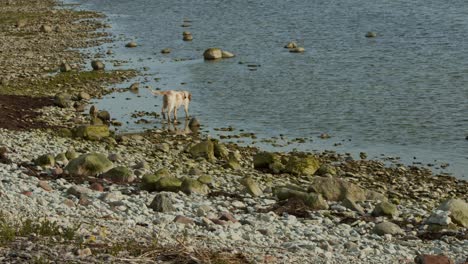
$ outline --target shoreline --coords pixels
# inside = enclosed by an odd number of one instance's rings
[[[172,260],[194,257],[200,259],[207,255],[211,260],[227,258],[226,263],[245,263],[249,260],[258,263],[287,263],[310,261],[340,263],[390,263],[398,261],[412,261],[418,252],[430,254],[445,254],[461,264],[468,249],[467,228],[456,224],[434,226],[425,222],[444,199],[455,197],[467,201],[468,182],[452,177],[434,177],[428,169],[405,166],[390,168],[378,161],[352,160],[345,155],[329,152],[315,153],[313,161],[299,153],[267,153],[263,160],[259,149],[239,147],[233,144],[222,144],[191,135],[176,135],[159,130],[139,134],[108,137],[95,141],[70,137],[74,126],[87,126],[90,117],[75,110],[84,105],[85,98],[69,98],[74,107],[48,106],[42,113],[42,120],[54,125],[48,130],[13,131],[0,129],[0,147],[6,147],[1,156],[0,170],[2,179],[0,200],[5,206],[0,221],[5,224],[21,216],[39,221],[38,217],[70,228],[80,220],[82,225],[75,230],[71,241],[63,241],[63,233],[59,232],[51,237],[56,241],[51,249],[40,245],[51,243],[45,234],[36,235],[34,241],[39,245],[28,252],[30,261],[38,255],[46,260],[57,261],[61,256],[54,256],[53,249],[61,252],[69,261],[86,262],[113,261],[117,263],[130,261],[151,263],[164,256],[163,250],[173,251]],[[65,44],[57,54],[68,54],[54,60],[42,62],[23,74],[32,78],[11,75],[0,87],[1,94],[55,95],[58,90],[79,97],[80,92],[87,92],[90,97],[97,97],[107,92],[104,83],[126,80],[136,74],[133,70],[98,73],[82,71],[83,57],[68,49]],[[114,163],[113,167],[124,166],[131,174],[118,174],[119,180],[109,176],[82,175],[77,177],[64,173],[65,165],[77,157],[60,160],[71,147],[80,154],[101,153]],[[319,190],[315,181],[322,178],[343,180],[348,187],[366,194],[378,192],[386,199],[356,199],[349,205],[341,198],[336,199]],[[19,234],[1,244],[0,257],[5,261],[21,261],[11,252],[23,250],[26,246],[23,235]],[[36,24],[13,29],[13,20],[1,25],[1,31],[15,33],[14,40],[19,41],[18,33],[40,36]],[[159,192],[168,197],[173,210],[156,213],[151,204]],[[375,226],[382,222],[394,222],[402,231],[381,236],[374,232]],[[187,189],[178,186],[158,192],[144,190],[149,183],[151,188],[161,188],[161,178],[171,179],[186,185]],[[396,214],[372,215],[381,200],[388,200],[398,210]],[[46,69],[57,69],[65,57],[76,71],[45,77]],[[52,32],[49,41],[54,42],[67,36],[71,39],[76,37],[71,30]],[[299,197],[320,195],[321,207],[305,204]],[[51,11],[53,1],[48,1],[49,6],[41,8],[52,15],[74,17],[67,11]],[[283,189],[294,198],[280,199],[278,191]],[[72,22],[82,18],[67,19],[66,27],[81,26]],[[78,12],[79,16],[102,17],[91,12]],[[81,36],[81,40],[68,45],[77,45],[88,42],[88,37]],[[52,154],[54,161],[37,159],[48,153]],[[36,51],[51,59],[50,49]],[[145,252],[135,250],[136,245],[144,245]],[[246,175],[253,180],[254,184],[245,184]],[[85,27],[94,33],[93,21]],[[8,10],[8,5],[0,5],[0,12]],[[57,123],[66,128],[53,131]],[[159,245],[151,246],[155,234]],[[20,65],[27,65],[30,58],[24,58]],[[39,90],[27,89],[32,84]],[[293,203],[298,198],[300,207]],[[336,186],[336,193],[343,187]],[[206,252],[197,251],[198,246]]]

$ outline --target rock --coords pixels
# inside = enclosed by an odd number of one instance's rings
[[[222,50],[218,48],[210,48],[206,50],[205,51],[203,54],[204,59],[206,60],[210,60],[221,59],[222,57]]]
[[[169,176],[171,177],[163,177],[161,178],[155,183],[154,188],[155,191],[164,191],[177,192],[181,189],[182,181],[179,179],[175,177]]]
[[[315,175],[322,176],[324,176],[328,174],[333,176],[337,174],[336,168],[333,166],[329,164],[322,164],[319,168],[315,173]]]
[[[157,212],[167,213],[170,212],[175,211],[172,200],[169,194],[165,193],[159,193],[155,195],[155,196],[149,207],[150,208]]]
[[[51,186],[49,185],[47,181],[39,181],[38,186],[39,187],[40,187],[46,191],[49,192],[53,190]]]
[[[99,111],[97,115],[97,117],[103,121],[103,122],[108,123],[110,120],[111,119],[110,114],[108,111]]]
[[[78,96],[79,100],[85,100],[87,101],[91,99],[91,98],[90,94],[89,94],[85,92],[81,91],[82,92],[79,92]]]
[[[125,46],[125,47],[130,48],[134,48],[138,46],[139,45],[135,42],[134,41],[127,43]]]
[[[468,227],[468,204],[464,201],[460,199],[449,199],[445,201],[436,209],[439,210],[450,212],[450,217],[453,223],[463,227]]]
[[[279,173],[283,171],[284,170],[284,166],[281,161],[281,157],[277,154],[275,153],[265,152],[261,152],[256,154],[255,154],[253,158],[254,168],[258,170],[262,170],[269,171],[273,173]]]
[[[184,216],[179,215],[174,218],[173,222],[182,224],[187,225],[193,225],[194,223],[194,221],[193,220],[189,218]]]
[[[328,205],[327,203],[322,196],[322,195],[314,193],[308,193],[296,190],[294,190],[282,187],[282,188],[277,189],[275,192],[279,200],[283,200],[296,199],[302,201],[307,206],[311,209],[316,210],[324,210],[328,209]]]
[[[208,175],[203,175],[199,177],[198,178],[197,180],[202,183],[205,184],[211,184],[213,181],[212,177]]]
[[[231,213],[227,212],[222,212],[220,215],[219,220],[226,221],[234,223],[238,222],[238,221]]]
[[[142,160],[144,161],[137,162],[132,168],[136,170],[149,170],[150,168],[149,164],[146,161]]]
[[[199,143],[192,147],[191,147],[189,151],[193,158],[197,158],[201,157],[211,162],[215,160],[214,151],[214,145],[212,141],[210,140],[206,140],[204,141]]]
[[[343,206],[353,211],[357,212],[361,215],[364,215],[365,213],[364,209],[358,204],[354,203],[356,202],[348,198],[344,198],[342,202],[342,206]]]
[[[155,176],[156,175],[159,177],[171,177],[172,175],[168,169],[166,168],[162,168],[158,170],[155,172]]]
[[[41,25],[40,27],[40,31],[43,33],[49,33],[53,31],[52,27],[48,25]]]
[[[60,66],[60,71],[63,72],[70,72],[72,68],[71,67],[70,65],[66,63],[62,63]]]
[[[334,177],[316,177],[312,180],[312,184],[307,191],[322,194],[325,199],[329,201],[343,201],[346,197],[354,201],[375,200],[385,200],[385,197],[382,195],[369,192],[354,184],[346,181],[346,180]]]
[[[91,184],[89,188],[92,190],[100,192],[103,192],[104,191],[104,187],[99,183],[95,182]]]
[[[104,70],[105,68],[105,64],[101,61],[97,60],[93,60],[91,63],[92,68],[96,71],[100,70]]]
[[[377,37],[377,34],[374,32],[367,32],[365,36],[365,37],[369,38],[373,38]]]
[[[144,190],[151,192],[156,190],[156,184],[159,180],[161,177],[155,174],[146,174],[144,175],[143,175],[140,187],[143,191]]]
[[[74,149],[68,149],[65,153],[66,158],[69,160],[77,158],[79,156]]]
[[[230,157],[229,158],[227,162],[224,167],[229,169],[236,170],[240,170],[242,168],[238,160],[234,158]]]
[[[299,47],[291,49],[290,48],[289,52],[294,53],[301,53],[305,52],[305,49],[302,47]]]
[[[403,230],[397,225],[393,223],[389,222],[381,222],[383,223],[376,224],[373,229],[373,233],[374,233],[381,236],[387,234],[395,235],[400,234],[404,234]]]
[[[45,167],[53,167],[55,164],[55,157],[51,154],[44,154],[37,158],[34,162],[35,165]]]
[[[427,224],[434,224],[443,226],[447,226],[451,224],[452,222],[451,218],[450,217],[450,212],[446,211],[439,210],[435,210],[426,221]]]
[[[114,182],[121,183],[133,182],[135,178],[130,170],[126,167],[122,166],[118,166],[111,169],[102,175],[103,178],[108,179],[109,179]]]
[[[132,83],[128,89],[134,91],[138,91],[140,83],[133,83],[133,85]]]
[[[415,264],[454,264],[454,261],[448,257],[443,255],[417,255],[414,260]]]
[[[193,39],[192,33],[191,35],[188,31],[189,34],[184,34],[187,32],[184,32],[183,39],[185,41],[192,41]]]
[[[69,158],[67,158],[65,153],[59,153],[59,154],[55,156],[55,159],[56,163],[65,164],[67,164],[69,160],[67,159]]]
[[[192,132],[197,133],[200,127],[200,123],[199,123],[198,119],[194,118],[191,118],[188,125],[189,128]]]
[[[161,50],[162,55],[163,54],[167,54],[171,53],[171,49],[169,48],[165,48]]]
[[[187,31],[184,31],[183,34],[183,36],[190,35],[192,35],[191,32]]]
[[[76,185],[75,185],[67,189],[67,193],[76,197],[79,198],[83,195],[84,195],[88,194],[90,190],[87,188],[82,186]]]
[[[187,178],[182,182],[180,190],[187,194],[191,194],[193,193],[200,194],[204,195],[208,193],[209,189],[207,185],[204,184],[199,181],[194,179]]]
[[[57,177],[63,174],[63,169],[60,167],[56,167],[52,169],[51,172],[54,177]]]
[[[99,140],[103,138],[109,137],[110,135],[109,127],[105,125],[83,125],[76,127],[73,132],[74,137],[82,138],[90,140]]]
[[[221,159],[228,160],[229,155],[229,151],[225,145],[216,140],[215,140],[213,141],[212,141],[214,148],[214,156],[217,158]]]
[[[66,93],[59,93],[54,96],[54,105],[58,106],[62,108],[68,108],[72,107],[73,103],[72,102],[72,96]]]
[[[89,114],[91,117],[96,117],[97,119],[97,115],[99,111],[98,110],[96,106],[94,105],[93,105],[90,107]]]
[[[71,160],[65,168],[71,175],[78,176],[95,176],[99,174],[104,173],[108,171],[113,167],[113,163],[104,155],[99,153],[91,153],[89,154],[84,154],[76,158]]]
[[[22,28],[26,26],[27,24],[27,20],[25,19],[20,19],[16,21],[15,26],[18,28]]]
[[[114,54],[113,50],[109,49],[110,50],[107,50],[106,54],[109,55],[110,55]]]
[[[284,48],[293,49],[293,48],[297,48],[297,43],[295,42],[289,42],[288,44],[284,46]]]
[[[397,206],[387,201],[380,202],[382,203],[377,204],[372,213],[373,216],[387,216],[392,218],[397,216],[398,214]]]
[[[232,58],[236,56],[232,53],[227,51],[225,51],[223,50],[222,53],[222,58]]]
[[[241,184],[246,187],[247,192],[253,196],[260,196],[264,193],[263,192],[253,178],[252,178],[248,176],[246,177],[245,177],[241,180]]]
[[[79,249],[77,250],[77,254],[80,258],[84,258],[92,255],[92,252],[90,248],[85,248],[83,249]]]
[[[312,175],[317,171],[320,166],[320,161],[315,156],[311,155],[294,155],[290,157],[289,157],[284,170],[289,173],[295,175]]]

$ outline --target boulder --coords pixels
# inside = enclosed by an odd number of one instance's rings
[[[346,181],[346,180],[334,177],[315,177],[312,181],[311,185],[308,189],[309,192],[315,192],[323,195],[326,200],[333,201],[343,201],[346,197],[354,201],[375,200],[379,200],[383,201],[386,198],[381,194],[367,191],[357,185]]]
[[[193,158],[198,158],[200,157],[204,158],[209,161],[213,161],[215,160],[214,151],[214,145],[212,141],[210,140],[206,140],[204,141],[199,143],[191,147],[189,151]]]
[[[217,158],[221,159],[228,160],[229,156],[229,151],[225,145],[216,140],[215,141],[211,141],[213,142],[214,150],[214,156]]]
[[[92,68],[96,71],[100,70],[104,70],[105,68],[105,64],[101,61],[97,60],[93,60],[91,63]]]
[[[374,233],[381,236],[386,234],[395,235],[400,234],[404,234],[404,231],[397,225],[393,223],[389,222],[381,222],[383,223],[376,224],[373,229],[373,233]]]
[[[110,121],[111,117],[110,118],[110,113],[107,111],[99,111],[97,115],[98,118],[102,120],[102,121],[106,123]]]
[[[59,93],[54,96],[54,105],[55,105],[62,108],[68,108],[72,107],[73,103],[72,100],[72,96],[66,93]]]
[[[222,57],[222,50],[218,48],[210,48],[206,50],[205,51],[203,54],[204,59],[206,60],[210,60],[221,59]]]
[[[398,214],[397,206],[387,201],[380,202],[382,203],[377,204],[372,213],[373,216],[385,216],[390,217],[392,218],[397,216]]]
[[[365,213],[364,209],[358,204],[354,201],[348,198],[345,198],[342,202],[342,206],[346,207],[346,208],[356,212],[360,214],[360,215],[364,215]]]
[[[300,200],[311,209],[316,210],[324,210],[328,209],[328,205],[324,198],[320,194],[312,193],[308,193],[283,187],[276,190],[275,189],[275,193],[278,199],[281,200],[296,199]]]
[[[202,183],[205,184],[211,184],[213,181],[212,177],[209,175],[201,175],[203,176],[199,176],[197,180]]]
[[[70,161],[65,168],[71,175],[76,176],[95,176],[99,174],[104,173],[108,171],[113,167],[113,163],[104,155],[99,153],[92,153],[88,154],[84,154],[74,159],[70,160]]]
[[[130,170],[126,167],[122,166],[118,166],[111,169],[102,175],[102,177],[106,179],[110,179],[111,181],[119,183],[123,183],[132,182],[135,178]]]
[[[466,228],[468,227],[468,204],[464,201],[460,199],[449,199],[445,201],[436,209],[438,210],[450,212],[450,217],[453,223]]]
[[[297,43],[295,42],[290,42],[283,48],[294,49],[292,48],[297,48]]]
[[[192,41],[193,40],[193,36],[190,34],[185,35],[184,33],[183,38],[183,40],[186,41]]]
[[[227,51],[225,51],[223,50],[222,53],[222,58],[232,58],[236,56],[232,53]]]
[[[171,49],[169,48],[165,48],[161,50],[162,55],[163,54],[167,54],[171,53]]]
[[[53,155],[51,154],[44,154],[37,158],[34,162],[35,165],[45,167],[53,167],[55,164],[55,159]]]
[[[175,211],[172,200],[169,194],[167,193],[159,193],[155,195],[155,196],[149,207],[150,208],[157,212],[167,213],[170,212]]]
[[[156,190],[156,184],[159,180],[161,177],[155,174],[146,174],[144,175],[143,175],[140,187],[143,191],[144,190],[151,192]]]
[[[333,166],[329,164],[322,164],[319,168],[315,173],[315,175],[322,176],[328,175],[332,175],[333,176],[337,174],[336,168]]]
[[[295,175],[312,175],[317,171],[320,166],[320,162],[317,157],[316,157],[312,155],[292,155],[294,156],[290,156],[287,162],[284,170],[289,173]]]
[[[247,192],[253,196],[260,196],[264,193],[263,192],[258,185],[254,179],[248,176],[242,179],[241,182],[242,185],[245,186]]]
[[[170,172],[167,168],[162,168],[158,170],[155,172],[155,176],[156,175],[159,177],[170,177],[172,176]]]
[[[60,71],[63,72],[67,72],[71,71],[72,68],[71,67],[68,63],[62,63],[60,66]]]
[[[76,127],[73,132],[74,136],[80,138],[82,138],[90,140],[99,140],[103,138],[109,137],[110,135],[109,127],[105,125],[82,125],[77,127]]]
[[[199,181],[194,179],[187,178],[182,182],[181,189],[182,191],[187,194],[193,194],[191,193],[201,194],[203,195],[208,193],[209,189],[207,185],[204,184]]]
[[[284,170],[284,166],[281,161],[281,157],[279,154],[267,152],[261,152],[256,154],[255,154],[253,158],[254,168],[258,170],[262,170],[269,171],[273,173],[280,173]]]
[[[139,45],[135,42],[134,41],[127,43],[125,46],[125,47],[130,48],[134,48],[138,46]]]
[[[374,32],[367,32],[365,36],[365,37],[369,38],[373,38],[377,37],[377,34]]]
[[[429,217],[425,222],[427,223],[425,224],[433,224],[443,226],[448,226],[453,223],[450,217],[450,212],[446,211],[439,210],[435,210]]]
[[[69,160],[71,160],[77,158],[79,156],[75,150],[73,149],[68,149],[65,153],[66,158]]]
[[[305,52],[305,49],[302,47],[299,47],[291,49],[290,48],[289,52],[294,53],[301,53]]]
[[[49,33],[53,31],[52,27],[48,25],[41,25],[40,27],[40,31],[44,33]]]
[[[176,177],[175,177],[169,176],[171,177],[163,177],[158,180],[154,185],[154,190],[159,192],[160,191],[166,191],[177,192],[179,191],[182,184],[182,181]]]

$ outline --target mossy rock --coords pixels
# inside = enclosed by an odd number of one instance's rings
[[[66,128],[61,128],[57,130],[57,135],[61,137],[65,137],[70,138],[73,136],[73,132],[70,129]]]
[[[317,157],[316,157],[312,155],[292,155],[294,156],[290,156],[285,167],[285,171],[291,174],[296,175],[312,175],[318,170],[320,166],[320,162]]]
[[[382,203],[377,204],[372,213],[373,216],[385,216],[393,218],[394,217],[398,215],[398,211],[396,205],[393,204],[387,201],[380,202]]]
[[[71,175],[78,176],[95,176],[99,174],[104,173],[108,171],[113,167],[113,163],[104,155],[99,153],[91,153],[89,154],[84,154],[76,158],[71,160],[65,168]]]
[[[156,190],[156,184],[160,179],[161,177],[155,174],[145,174],[142,178],[141,184],[140,187],[143,191],[144,190],[151,192]]]
[[[156,191],[166,191],[177,192],[179,191],[182,184],[182,182],[179,178],[170,176],[171,177],[163,177],[158,180],[154,185],[155,188],[153,189]]]
[[[73,149],[70,149],[66,151],[65,154],[65,155],[68,160],[71,160],[77,158],[79,156],[77,152]]]
[[[279,154],[267,152],[262,152],[255,154],[253,158],[254,168],[258,170],[269,171],[269,172],[278,174],[284,171],[284,166],[282,162],[281,157]]]
[[[208,175],[203,175],[199,177],[198,178],[197,180],[202,183],[205,184],[211,184],[213,181],[212,177]]]
[[[211,140],[206,140],[204,141],[199,143],[191,147],[189,151],[193,158],[198,158],[200,157],[204,158],[210,162],[215,160],[214,151],[214,145]]]
[[[335,167],[329,164],[321,164],[319,168],[315,173],[315,175],[324,176],[328,174],[334,176],[337,174],[337,171]]]
[[[208,186],[195,179],[185,178],[182,183],[181,188],[182,191],[187,194],[197,193],[198,194],[207,194],[209,190]]]
[[[160,168],[162,169],[157,170],[154,174],[159,177],[171,177],[172,175],[169,170],[170,169],[164,168]]]
[[[82,138],[90,140],[99,140],[103,138],[109,137],[110,135],[109,127],[105,125],[83,125],[75,128],[73,133],[75,137]]]
[[[280,188],[274,191],[276,195],[279,200],[283,200],[296,199],[301,201],[312,210],[324,210],[328,209],[328,205],[322,195],[314,193],[308,193],[295,190],[293,190],[286,188]]]
[[[228,160],[229,156],[229,151],[226,146],[218,141],[213,141],[214,149],[214,156],[219,159]]]
[[[110,179],[111,181],[119,183],[132,182],[134,178],[132,172],[126,167],[122,166],[118,166],[111,169],[102,175],[102,177],[106,179]]]
[[[55,161],[58,162],[67,163],[69,161],[68,158],[67,158],[65,153],[59,153],[59,154],[55,156]]]
[[[449,211],[452,222],[463,227],[468,227],[468,204],[464,201],[460,199],[449,199],[445,201],[438,207],[438,210],[447,211]]]
[[[383,200],[386,198],[381,194],[374,192],[370,192],[352,183],[346,181],[342,179],[334,177],[313,177],[311,186],[308,189],[309,192],[313,192],[321,194],[326,200],[331,201],[343,201],[346,197],[354,201],[375,200]]]
[[[263,192],[258,185],[256,181],[252,178],[248,176],[246,177],[245,177],[241,180],[241,184],[246,187],[246,191],[253,196],[259,196],[263,194]]]
[[[45,167],[51,167],[55,165],[55,157],[51,154],[44,154],[39,157],[34,161],[35,165]]]

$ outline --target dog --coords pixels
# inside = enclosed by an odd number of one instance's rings
[[[189,104],[192,99],[192,94],[187,91],[181,91],[171,90],[163,91],[151,90],[152,94],[157,96],[158,95],[163,95],[163,103],[162,107],[161,112],[163,119],[166,119],[166,113],[167,115],[168,122],[171,122],[171,112],[173,112],[174,120],[172,121],[177,122],[177,111],[183,104],[185,112],[185,118],[188,119],[189,117]]]

